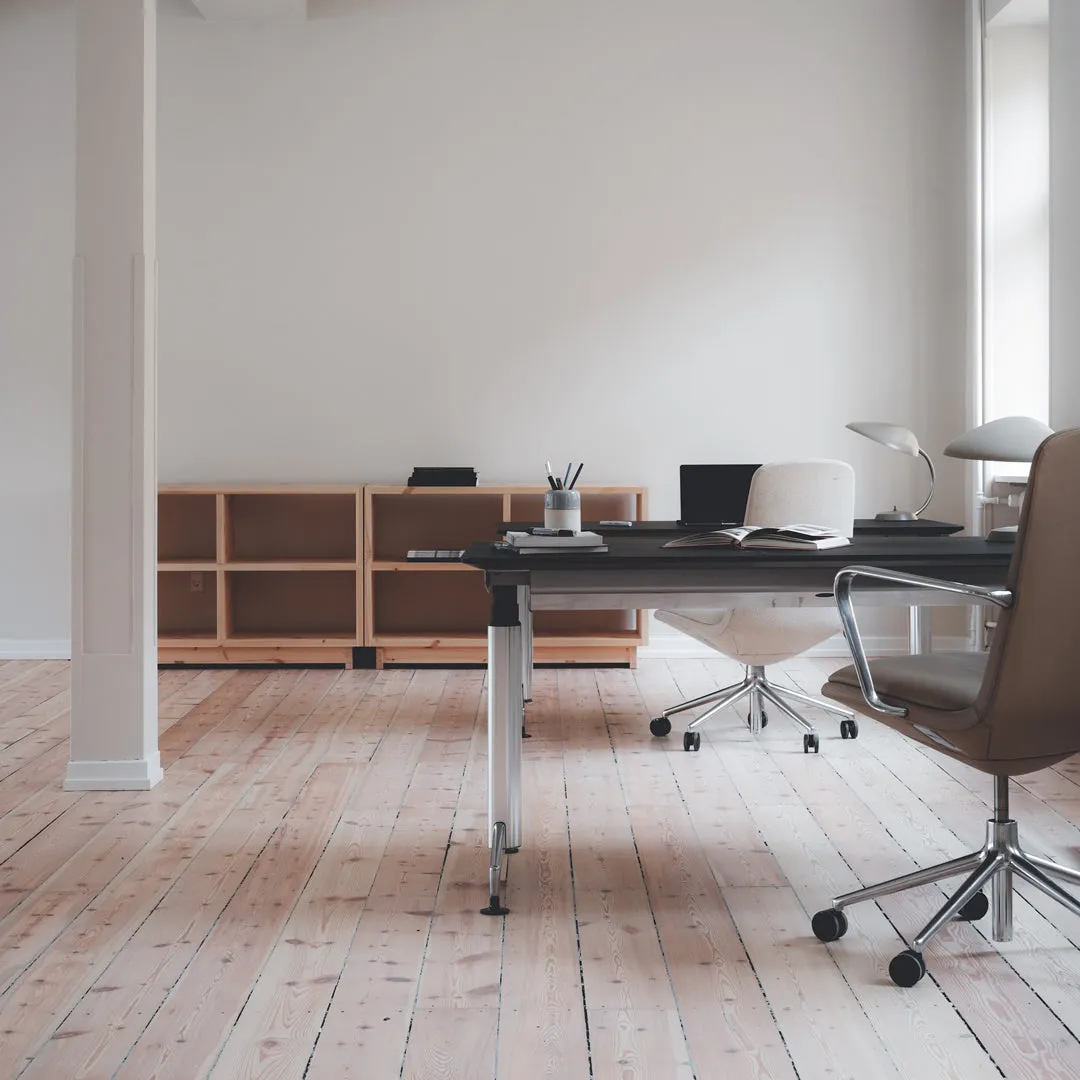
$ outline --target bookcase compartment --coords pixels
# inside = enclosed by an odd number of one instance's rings
[[[381,571],[373,574],[372,585],[375,632],[372,643],[376,645],[396,636],[429,638],[450,635],[486,638],[490,607],[490,597],[485,588],[482,575],[474,572],[448,571],[431,571],[420,573]]]
[[[207,571],[158,570],[158,625],[160,638],[214,643],[217,637],[217,571],[212,567]]]
[[[498,538],[498,528],[503,520],[504,500],[500,492],[479,492],[474,488],[460,489],[400,489],[370,494],[369,555],[375,561],[403,561],[410,549],[463,549],[476,540]]]
[[[314,561],[357,561],[357,492],[344,493],[237,493],[226,496],[226,559],[231,562]]]
[[[357,644],[356,574],[349,571],[323,570],[245,571],[233,570],[226,573],[229,620],[227,640],[258,639],[347,640]]]
[[[158,495],[158,562],[215,562],[217,529],[216,520],[216,495],[212,493],[189,493],[163,492]]]

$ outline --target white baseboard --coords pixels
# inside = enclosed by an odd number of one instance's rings
[[[650,630],[649,643],[638,648],[638,659],[702,659],[715,658],[718,654],[706,645],[671,628],[662,631],[663,624],[655,624]],[[907,635],[882,636],[864,636],[864,643],[868,654],[872,656],[897,655],[907,654],[909,650]],[[841,634],[837,634],[801,655],[812,657],[832,657],[841,658],[850,656],[846,642]],[[936,636],[933,642],[935,651],[968,651],[973,648],[970,638],[957,636]]]
[[[144,759],[124,760],[69,761],[63,785],[64,790],[147,790],[153,787],[162,779],[163,773],[160,763],[159,753],[155,752],[152,756]]]
[[[71,660],[71,641],[62,639],[40,640],[0,639],[0,660],[21,659],[48,660]]]

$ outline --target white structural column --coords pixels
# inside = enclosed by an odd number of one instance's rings
[[[69,789],[150,788],[162,777],[158,752],[156,661],[156,260],[155,237],[156,72],[156,0],[78,0],[77,17],[76,243],[74,272],[73,565],[71,750],[65,785]]]
[[[1050,130],[1050,426],[1056,429],[1080,425],[1080,3],[1075,0],[1051,0],[1049,15]]]

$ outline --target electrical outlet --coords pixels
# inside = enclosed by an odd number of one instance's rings
[[[190,575],[190,590],[194,593],[199,593],[203,592],[204,584],[203,572],[192,572]]]

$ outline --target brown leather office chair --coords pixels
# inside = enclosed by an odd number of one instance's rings
[[[1080,885],[1080,871],[1022,851],[1017,842],[1017,824],[1008,814],[1008,778],[1053,765],[1080,751],[1080,710],[1076,695],[1076,672],[1080,655],[1080,564],[1076,553],[1080,531],[1080,428],[1047,437],[1035,455],[1005,589],[990,590],[865,567],[847,567],[836,578],[836,599],[855,664],[834,673],[822,690],[828,696],[881,721],[908,737],[994,777],[994,813],[987,823],[986,842],[976,853],[840,896],[813,917],[813,932],[824,942],[841,938],[848,926],[842,909],[854,903],[966,873],[966,881],[890,965],[890,975],[899,986],[913,986],[926,972],[922,948],[951,918],[976,919],[991,909],[994,941],[1011,940],[1014,873],[1079,915],[1080,903],[1056,883],[1054,876]],[[866,660],[851,606],[851,582],[860,577],[978,596],[1002,607],[989,653],[945,653]],[[990,904],[980,889],[990,883]]]

